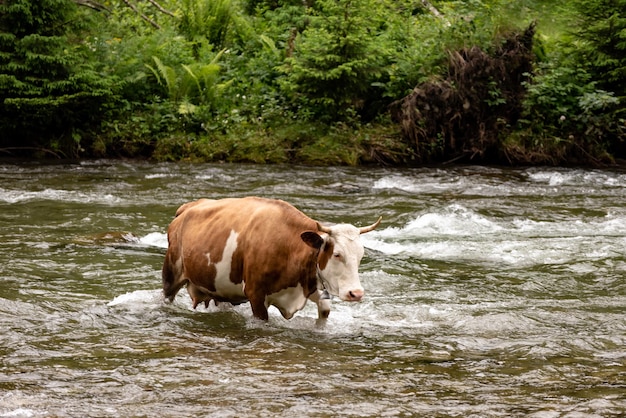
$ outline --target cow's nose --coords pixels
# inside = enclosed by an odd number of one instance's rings
[[[356,289],[358,290],[352,290],[348,292],[348,300],[351,301],[359,301],[363,298],[364,294],[364,291],[360,289]]]

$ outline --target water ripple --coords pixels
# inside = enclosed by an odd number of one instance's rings
[[[501,417],[620,416],[625,414],[626,342],[626,189],[625,174],[617,171],[539,168],[514,170],[476,167],[437,169],[320,168],[280,166],[164,164],[94,161],[77,164],[47,165],[42,164],[0,165],[0,272],[0,416],[262,416],[464,416]],[[316,307],[310,303],[289,322],[272,307],[268,323],[253,319],[249,305],[193,307],[184,289],[172,304],[162,302],[160,270],[167,242],[165,232],[178,205],[194,198],[235,196],[253,194],[289,200],[315,218],[331,222],[371,223],[381,213],[384,218],[381,228],[362,236],[367,250],[360,271],[366,294],[362,303],[334,302],[326,327],[316,327]]]

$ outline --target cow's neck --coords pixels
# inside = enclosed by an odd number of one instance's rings
[[[330,297],[327,290],[327,281],[324,277],[320,268],[319,269],[319,264],[316,264],[316,274],[318,285],[318,289],[322,290],[324,295],[328,295],[329,299]]]

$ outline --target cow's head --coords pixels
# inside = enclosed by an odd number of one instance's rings
[[[360,234],[374,230],[381,222],[382,216],[375,223],[369,226],[360,228],[347,224],[340,224],[328,227],[317,224],[318,231],[306,231],[301,234],[301,238],[310,246],[319,250],[317,263],[318,273],[318,280],[327,291],[345,301],[360,301],[364,295],[364,291],[359,279],[358,268],[364,253],[364,248],[359,238]]]

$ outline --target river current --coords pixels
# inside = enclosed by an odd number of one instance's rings
[[[408,169],[172,164],[113,161],[98,161],[68,164],[0,163],[0,417],[126,417],[359,416],[498,417],[616,417],[626,415],[626,172],[618,171],[542,168],[510,169],[471,167]],[[383,215],[381,227],[361,237],[367,250],[360,269],[366,297],[359,304],[334,300],[327,326],[316,327],[317,309],[311,302],[289,322],[272,307],[268,323],[253,319],[249,304],[192,309],[186,290],[181,291],[173,304],[162,303],[160,271],[167,243],[165,231],[178,205],[201,197],[216,198],[248,195],[281,198],[317,220],[368,225]]]

